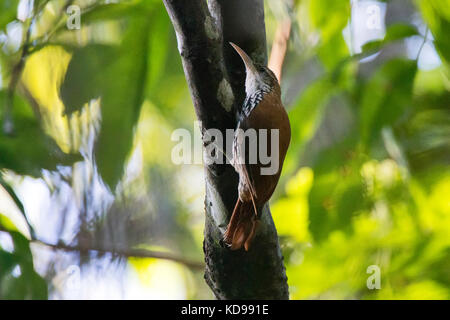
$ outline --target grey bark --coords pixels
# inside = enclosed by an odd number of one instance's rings
[[[232,49],[228,42],[234,42],[243,48],[256,62],[265,63],[267,58],[263,0],[188,0],[163,0],[175,30],[184,70],[191,94],[197,116],[201,123],[203,134],[205,129],[215,128],[221,131],[225,137],[225,129],[235,129],[236,125],[235,111],[241,106],[245,97],[244,83],[245,71],[242,62]],[[267,204],[264,209],[261,226],[249,252],[230,250],[224,246],[221,240],[237,198],[238,177],[230,164],[212,164],[205,166],[205,215],[204,250],[206,266],[205,279],[215,295],[219,299],[288,299],[287,279],[276,230]]]

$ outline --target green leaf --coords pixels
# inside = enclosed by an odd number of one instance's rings
[[[81,19],[83,24],[88,24],[103,21],[121,19],[132,16],[142,14],[146,12],[149,13],[154,6],[156,2],[155,0],[142,0],[140,1],[133,1],[130,3],[116,3],[100,4],[90,8],[82,14]]]
[[[75,50],[63,83],[61,87],[61,96],[68,114],[80,109],[83,105],[91,99],[100,98],[101,108],[101,129],[96,142],[95,153],[97,167],[104,181],[113,189],[123,174],[124,163],[132,146],[134,127],[138,118],[143,100],[147,74],[147,62],[149,23],[150,17],[139,15],[132,17],[119,46],[89,45]]]
[[[320,29],[323,41],[327,42],[331,39],[338,33],[340,33],[347,24],[350,13],[350,2],[346,0],[317,0],[309,2],[309,10],[312,23],[314,27]]]
[[[103,22],[116,20],[117,21],[124,20],[136,15],[150,15],[156,4],[160,3],[156,0],[134,0],[132,1],[117,3],[96,4],[83,9],[82,7],[81,20],[82,27],[84,27]],[[63,22],[54,32],[56,34],[67,32],[67,27]],[[48,44],[45,43],[34,47],[34,51],[40,50]],[[65,43],[58,43],[67,48],[73,47],[73,44]]]
[[[0,231],[7,232],[12,238],[14,249],[12,253],[7,252],[0,249],[0,298],[5,299],[48,299],[48,290],[46,281],[34,270],[33,259],[32,253],[30,247],[30,241],[23,235],[19,232],[10,219],[0,213]],[[11,273],[16,266],[20,266],[20,275],[14,278]]]
[[[412,36],[417,35],[419,34],[417,28],[411,25],[398,23],[399,24],[394,24],[389,27],[387,31],[385,36],[384,41],[393,41]]]
[[[292,108],[289,114],[292,124],[292,134],[297,143],[304,144],[310,138],[318,124],[319,117],[323,108],[331,97],[333,93],[333,86],[327,76],[314,82],[308,87],[305,89],[296,105]]]
[[[0,131],[0,168],[10,169],[19,174],[40,177],[42,169],[55,170],[57,165],[69,165],[82,159],[80,155],[68,154],[64,153],[57,145],[53,139],[44,133],[39,122],[33,113],[31,107],[22,99],[15,95],[12,112],[12,120],[14,124],[14,133],[11,135],[6,135]],[[4,109],[3,104],[6,100],[6,92],[0,90],[0,118],[3,118]]]
[[[346,0],[317,0],[309,2],[309,13],[313,26],[320,32],[321,40],[320,44],[318,48],[318,53],[321,60],[328,69],[332,69],[337,63],[349,55],[349,51],[344,39],[342,32],[348,22],[350,15],[350,2]]]
[[[350,52],[346,44],[343,36],[341,32],[339,32],[332,37],[328,42],[319,47],[318,54],[322,62],[327,68],[328,70],[332,70],[337,64],[350,55]]]
[[[317,157],[317,161],[314,164],[314,183],[311,189],[309,197],[310,213],[310,231],[316,241],[324,240],[329,235],[331,231],[338,229],[349,231],[349,222],[355,211],[359,210],[363,204],[362,199],[362,186],[359,182],[359,170],[357,164],[353,159],[351,162],[349,156],[355,147],[355,141],[354,134],[350,134],[348,138],[341,142],[324,149]],[[356,201],[349,199],[354,196]]]
[[[1,285],[2,278],[11,272],[16,264],[13,254],[9,252],[2,250],[0,246],[0,283]]]
[[[297,169],[298,157],[303,150],[307,142],[311,139],[322,119],[323,111],[329,100],[336,92],[335,88],[327,75],[317,80],[312,83],[306,88],[297,102],[289,111],[289,115],[291,126],[292,143],[290,149],[290,156],[287,157],[285,161],[284,168],[285,172],[292,172]]]
[[[1,1],[0,2],[0,30],[3,30],[7,24],[11,22],[16,18],[17,14],[17,9],[19,2],[19,0],[3,0]]]
[[[113,79],[117,76],[114,69],[109,70],[108,65],[113,67],[120,62],[120,53],[117,47],[107,45],[93,44],[79,49],[75,50],[67,71],[65,79],[60,88],[60,93],[65,106],[65,113],[69,115],[82,109],[83,105],[93,99],[101,97],[108,88],[109,79]]]
[[[412,89],[417,68],[416,61],[400,59],[393,59],[384,64],[372,77],[364,87],[360,110],[361,126],[361,140],[363,145],[367,145],[374,141],[375,138],[379,138],[381,129],[385,126],[391,125],[402,116],[407,107],[412,103]]]
[[[0,214],[0,229],[1,231],[12,232],[17,232],[18,230],[16,227],[9,218],[2,214]]]
[[[151,24],[152,35],[149,40],[150,42],[148,56],[148,80],[149,90],[156,90],[155,85],[161,82],[161,77],[164,77],[165,66],[169,56],[169,51],[170,45],[169,37],[172,33],[170,32],[172,27],[168,15],[154,14]],[[161,2],[159,11],[165,10]]]
[[[417,1],[423,17],[431,31],[433,35],[434,39],[434,43],[438,51],[443,59],[450,63],[450,39],[449,35],[450,29],[450,6],[448,1],[434,0],[430,0],[426,1]]]
[[[28,219],[27,215],[26,215],[24,207],[22,203],[16,194],[13,189],[3,178],[0,173],[0,184],[6,191],[19,209],[27,224],[30,234],[32,238],[35,238],[35,232]]]
[[[379,50],[384,46],[395,41],[409,37],[414,36],[419,34],[417,30],[414,26],[408,24],[404,24],[398,23],[400,24],[393,24],[387,29],[386,34],[383,40],[377,40],[371,41],[367,43],[362,46],[362,53],[368,53],[368,52],[372,53]]]
[[[37,274],[35,271],[22,275],[16,278],[11,276],[7,277],[3,282],[4,282],[0,291],[2,298],[8,300],[46,300],[48,297],[47,285],[44,279]]]

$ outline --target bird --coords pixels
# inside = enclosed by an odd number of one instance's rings
[[[284,160],[291,140],[291,130],[288,115],[281,101],[281,90],[279,82],[274,73],[266,66],[256,63],[237,45],[230,41],[231,45],[241,58],[244,64],[246,72],[245,87],[246,97],[242,106],[237,111],[237,127],[234,133],[231,164],[239,175],[238,198],[223,237],[224,243],[232,250],[238,250],[243,248],[248,251],[256,234],[264,205],[271,197],[278,183]],[[251,156],[249,149],[254,152],[255,146],[259,156],[260,135],[257,135],[258,141],[248,141],[242,133],[249,129],[254,129],[257,133],[262,129],[267,129],[267,155],[272,154],[273,149],[278,146],[278,169],[272,174],[262,174],[261,169],[267,167],[258,156],[256,161],[250,162]],[[278,129],[278,138],[277,145],[271,145],[272,129]]]

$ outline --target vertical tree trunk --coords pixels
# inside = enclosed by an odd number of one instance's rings
[[[221,131],[224,138],[226,129],[235,129],[236,125],[235,110],[241,106],[245,97],[244,83],[245,69],[239,57],[232,50],[229,41],[237,43],[257,62],[266,64],[267,58],[263,0],[163,0],[175,30],[184,70],[194,104],[197,116],[201,123],[202,135],[205,129],[215,128]],[[264,207],[261,226],[249,252],[240,251],[232,251],[224,247],[221,240],[237,198],[238,177],[230,164],[212,164],[205,167],[205,178],[206,190],[205,209],[206,213],[204,247],[206,266],[205,279],[218,299],[288,299],[288,286],[277,234],[268,205]]]

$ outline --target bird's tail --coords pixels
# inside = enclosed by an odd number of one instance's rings
[[[257,219],[252,202],[243,202],[238,198],[226,231],[224,235],[224,242],[230,246],[231,250],[237,250],[243,247],[247,252],[255,235],[257,224]]]

